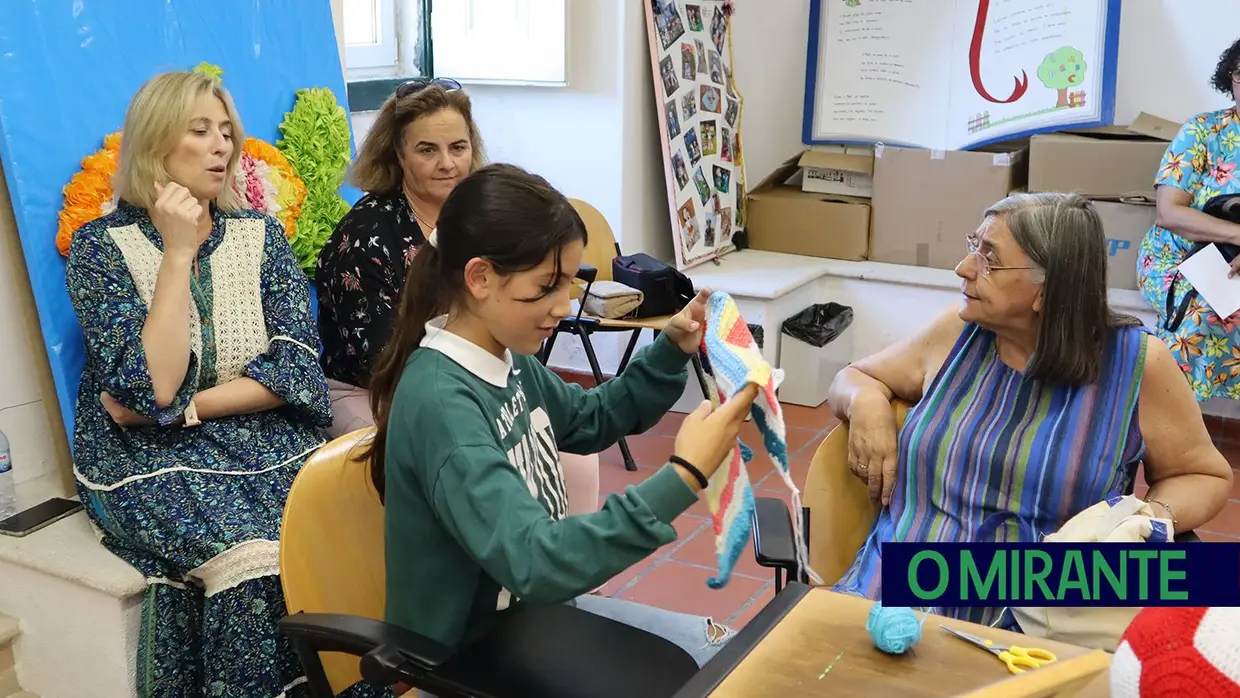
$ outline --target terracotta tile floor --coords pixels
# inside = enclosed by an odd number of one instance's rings
[[[705,583],[715,569],[713,561],[714,541],[705,504],[700,502],[676,521],[679,539],[615,578],[604,587],[602,593],[677,611],[710,616],[735,628],[741,627],[773,597],[773,573],[756,565],[750,544],[725,588],[713,591]],[[639,469],[635,472],[625,471],[617,446],[601,454],[600,501],[608,495],[643,480],[661,466],[672,449],[674,437],[684,415],[671,413],[650,431],[627,440]],[[788,431],[791,471],[798,487],[803,486],[807,469],[817,445],[837,423],[825,405],[815,409],[784,405]],[[1197,532],[1203,540],[1240,542],[1240,473],[1235,488],[1223,513]],[[1206,419],[1217,445],[1233,466],[1240,469],[1240,421]],[[788,497],[786,492],[764,455],[757,456],[750,471],[757,496]],[[750,444],[759,443],[753,423],[746,423],[741,436]],[[1147,488],[1141,480],[1136,493],[1142,496]],[[586,378],[580,382],[588,387],[593,383]]]

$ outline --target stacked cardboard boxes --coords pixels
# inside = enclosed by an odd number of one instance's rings
[[[1014,191],[1074,191],[1092,198],[1104,222],[1110,256],[1109,285],[1115,288],[1136,288],[1135,259],[1142,236],[1154,222],[1153,181],[1166,146],[1180,125],[1142,113],[1130,126],[1045,134],[971,151],[944,151],[883,146],[811,148],[787,160],[752,191],[749,198],[747,229],[750,248],[803,255],[953,269],[964,256],[964,236],[976,229],[986,208]]]
[[[749,248],[784,253],[849,260],[861,260],[867,257],[871,212],[868,183],[873,163],[872,151],[868,149],[852,150],[841,147],[809,150],[788,160],[758,184],[749,195],[746,214]]]
[[[901,148],[881,148],[876,152],[874,210],[870,257],[874,261],[954,270],[965,254],[965,237],[976,230],[986,209],[1025,181],[1027,169],[1026,153],[1021,145],[1004,146],[975,151],[948,151]]]
[[[1028,187],[1029,191],[1068,191],[1082,194],[1092,199],[1101,217],[1108,244],[1108,284],[1110,288],[1137,289],[1136,265],[1138,250],[1143,237],[1155,221],[1153,182],[1168,143],[1178,131],[1180,125],[1142,112],[1128,127],[1108,127],[1075,132],[1035,135],[1030,140],[1030,167]]]

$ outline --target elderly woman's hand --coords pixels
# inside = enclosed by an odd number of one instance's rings
[[[873,397],[860,396],[854,401],[849,420],[848,465],[854,475],[868,483],[871,499],[880,500],[884,506],[889,503],[891,490],[895,480],[898,448],[897,439],[898,427],[891,404],[882,394],[874,393]]]

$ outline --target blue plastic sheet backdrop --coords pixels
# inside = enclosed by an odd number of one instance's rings
[[[347,112],[347,97],[328,0],[7,0],[0,12],[0,154],[65,426],[72,435],[75,403],[84,357],[81,331],[64,286],[65,261],[55,247],[58,214],[63,202],[62,189],[80,168],[81,159],[102,147],[104,136],[121,128],[127,103],[146,80],[163,71],[192,69],[203,61],[223,68],[223,84],[232,94],[247,134],[274,144],[279,138],[278,124],[295,103],[295,90],[319,86],[330,89]],[[341,190],[347,201],[355,201],[359,192],[348,188]]]

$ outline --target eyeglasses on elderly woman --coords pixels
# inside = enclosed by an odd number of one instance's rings
[[[989,276],[992,271],[1017,270],[1030,270],[1035,267],[1028,265],[1019,266],[1015,265],[1000,265],[990,258],[994,250],[988,250],[985,254],[981,250],[982,242],[975,232],[966,236],[967,255],[977,257],[980,275]]]

